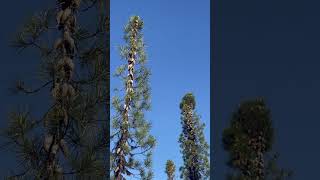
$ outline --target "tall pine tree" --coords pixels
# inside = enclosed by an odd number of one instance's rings
[[[149,81],[150,71],[146,66],[147,61],[146,57],[145,48],[142,31],[143,26],[143,22],[139,16],[132,16],[125,28],[125,32],[124,39],[127,44],[120,48],[122,58],[127,62],[120,66],[115,74],[116,77],[120,78],[123,83],[124,87],[117,90],[118,94],[117,96],[113,97],[112,101],[115,112],[112,123],[111,142],[113,142],[111,149],[111,179],[121,180],[128,176],[132,176],[144,180],[153,178],[152,165],[152,151],[155,146],[155,138],[149,134],[151,123],[146,120],[144,113],[150,109],[150,92]]]
[[[210,164],[209,163],[209,146],[205,140],[203,131],[205,127],[204,123],[201,123],[199,117],[195,111],[196,105],[195,96],[191,93],[187,93],[182,99],[180,104],[181,114],[181,118],[182,132],[179,139],[180,146],[184,164],[180,169],[181,173],[181,178],[188,180],[198,180],[209,179]]]
[[[274,136],[274,130],[272,124],[270,111],[261,97],[256,99],[246,101],[240,104],[239,108],[234,112],[232,117],[230,127],[226,128],[223,133],[223,143],[224,147],[229,153],[230,159],[228,163],[229,166],[236,170],[234,173],[228,175],[228,179],[243,180],[254,180],[277,179],[285,179],[291,174],[282,169],[279,169],[275,164],[277,158],[276,156],[272,156],[267,159],[268,155],[272,148]]]
[[[17,172],[11,177],[22,179],[86,179],[91,178],[104,180],[107,176],[107,165],[108,129],[107,124],[109,120],[108,105],[109,94],[108,71],[109,66],[107,37],[108,33],[108,20],[105,1],[101,0],[56,0],[56,7],[36,14],[23,28],[18,34],[13,46],[21,50],[28,48],[34,48],[40,51],[40,84],[38,89],[30,89],[23,81],[19,81],[14,88],[15,92],[34,95],[42,91],[50,97],[37,99],[41,105],[50,107],[39,117],[32,116],[32,112],[26,111],[13,112],[10,114],[9,125],[2,133],[6,140],[5,144],[16,153],[16,157],[21,161],[21,166],[13,171]],[[95,26],[84,24],[90,20]]]
[[[165,173],[167,174],[167,179],[170,180],[174,180],[175,174],[175,165],[173,161],[171,160],[167,160],[166,165]]]

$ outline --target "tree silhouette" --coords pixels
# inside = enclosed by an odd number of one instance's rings
[[[223,133],[223,143],[225,150],[229,152],[230,159],[228,163],[229,166],[236,170],[236,173],[229,175],[227,179],[252,180],[264,180],[271,177],[271,171],[273,171],[273,175],[275,175],[275,170],[270,167],[274,167],[275,159],[269,159],[267,163],[264,161],[267,157],[267,153],[271,151],[274,137],[274,130],[272,126],[270,111],[261,97],[256,99],[246,101],[240,104],[239,108],[234,112],[231,120],[230,127],[226,128]],[[273,165],[267,167],[266,164]],[[284,179],[286,176],[283,176]]]
[[[151,123],[145,119],[144,112],[150,109],[150,92],[149,81],[150,71],[146,66],[146,56],[144,48],[145,46],[142,33],[143,22],[139,16],[132,16],[125,28],[125,34],[124,39],[127,44],[120,49],[122,58],[127,62],[118,68],[115,76],[121,79],[125,88],[115,91],[119,94],[113,98],[112,101],[115,112],[112,124],[111,140],[113,143],[111,149],[111,179],[123,180],[127,176],[133,176],[139,179],[153,179],[152,164],[152,150],[155,146],[155,138],[149,134]],[[127,70],[127,75],[125,70]]]
[[[188,180],[194,180],[209,179],[210,164],[209,163],[209,146],[205,140],[203,131],[205,126],[200,120],[199,116],[195,112],[196,103],[195,98],[192,93],[187,93],[182,99],[180,104],[181,114],[181,118],[182,132],[179,139],[180,146],[183,157],[184,165],[180,168],[181,174],[181,178]]]
[[[40,86],[36,89],[29,88],[22,80],[18,81],[14,89],[15,92],[34,96],[41,91],[45,91],[49,98],[34,99],[41,104],[47,104],[50,108],[40,117],[36,117],[29,111],[15,111],[10,113],[9,126],[1,133],[5,140],[4,144],[13,149],[21,164],[10,178],[31,179],[86,179],[90,178],[103,179],[107,176],[107,149],[109,145],[108,139],[109,129],[106,124],[109,120],[109,96],[108,71],[109,63],[107,38],[109,33],[108,20],[106,8],[107,4],[102,0],[56,0],[56,7],[37,13],[25,24],[12,45],[19,50],[23,50],[27,48],[34,48],[40,52]],[[95,23],[95,27],[84,24],[89,20]]]

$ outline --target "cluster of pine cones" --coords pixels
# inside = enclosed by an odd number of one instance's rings
[[[80,4],[80,0],[58,0],[58,4],[59,10],[56,16],[57,28],[61,31],[62,37],[56,40],[54,45],[54,49],[56,53],[56,57],[57,61],[55,68],[54,86],[52,90],[52,95],[56,103],[61,109],[61,113],[62,121],[66,127],[68,123],[68,108],[72,99],[75,95],[75,88],[70,84],[71,80],[74,69],[74,65],[73,61],[75,49],[75,42],[72,35],[75,31],[76,27],[76,22],[75,11],[79,8]],[[49,133],[45,136],[44,143],[44,147],[45,151],[49,154],[50,159],[46,162],[47,170],[50,174],[62,174],[62,169],[55,161],[55,156],[60,149],[64,154],[66,156],[68,152],[68,148],[66,143],[64,139],[59,136],[63,133],[59,132],[54,133]]]

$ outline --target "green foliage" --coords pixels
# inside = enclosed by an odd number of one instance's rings
[[[68,105],[67,110],[62,107],[62,103],[58,103],[54,90],[57,85],[57,79],[63,77],[59,68],[59,61],[64,55],[53,44],[56,39],[61,36],[56,20],[57,9],[65,7],[54,8],[35,14],[22,28],[11,45],[19,50],[26,50],[26,48],[33,48],[40,51],[40,71],[36,71],[40,77],[39,88],[33,89],[26,86],[24,81],[20,80],[15,87],[15,92],[27,95],[33,95],[36,99],[39,92],[46,91],[51,97],[40,99],[41,106],[50,107],[40,117],[32,116],[33,112],[27,111],[13,111],[9,117],[8,127],[2,131],[1,135],[5,140],[3,147],[10,148],[19,161],[20,166],[12,172],[11,179],[104,179],[108,176],[107,161],[108,163],[107,149],[109,145],[109,101],[109,75],[108,38],[109,30],[106,25],[108,21],[105,4],[99,1],[90,1],[86,0],[79,8],[82,12],[77,21],[77,25],[72,36],[75,43],[76,53],[72,54],[74,69],[69,83],[74,90],[73,95],[60,100]],[[55,172],[48,174],[48,160],[51,156],[46,149],[46,140],[55,139],[60,143],[55,156]],[[97,21],[93,31],[85,23],[89,19]],[[71,0],[77,4],[77,0]],[[53,150],[53,144],[49,148]]]
[[[196,106],[195,98],[192,93],[187,93],[182,99],[180,104],[181,114],[181,118],[182,132],[180,135],[179,141],[182,155],[183,156],[184,166],[180,167],[181,177],[186,180],[196,180],[209,179],[210,175],[209,146],[206,141],[203,132],[206,124],[200,122],[200,118],[194,110]]]
[[[196,103],[195,98],[192,93],[187,93],[182,99],[181,103],[180,104],[180,109],[182,110],[184,106],[184,105],[188,105],[192,107],[193,110],[196,106]]]
[[[150,134],[151,124],[145,117],[145,112],[150,110],[150,87],[149,83],[150,71],[146,64],[146,58],[145,47],[142,34],[143,22],[138,16],[132,16],[126,26],[124,32],[125,32],[124,39],[127,45],[120,47],[120,56],[134,66],[131,70],[132,76],[126,74],[127,64],[120,65],[115,74],[123,83],[123,88],[117,88],[116,96],[112,98],[112,103],[115,114],[112,119],[111,143],[111,156],[110,160],[111,172],[111,179],[115,179],[116,173],[114,172],[118,172],[120,177],[132,176],[138,178],[138,179],[149,180],[153,178],[152,165],[152,151],[156,144],[155,138]],[[117,153],[117,149],[123,152],[125,162],[120,161],[123,156]],[[134,58],[134,63],[129,62],[130,58]],[[127,85],[132,79],[133,85]],[[124,108],[128,106],[128,110]],[[127,112],[128,116],[125,115]]]
[[[244,101],[233,114],[230,124],[223,132],[223,147],[228,153],[230,158],[227,164],[236,171],[233,173],[227,175],[227,179],[234,180],[266,179],[274,179],[272,177],[278,173],[277,177],[280,177],[278,172],[273,168],[275,161],[266,159],[267,153],[271,151],[274,140],[274,130],[272,126],[270,111],[261,97],[253,100]],[[284,177],[282,172],[286,172],[281,170],[281,177]],[[267,167],[267,163],[271,163]]]

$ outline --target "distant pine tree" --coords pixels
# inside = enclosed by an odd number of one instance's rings
[[[181,114],[181,118],[182,132],[179,139],[180,146],[183,157],[184,165],[180,168],[181,174],[181,178],[188,180],[198,180],[209,179],[210,174],[209,173],[210,169],[209,156],[209,146],[205,140],[203,131],[205,126],[200,120],[199,116],[195,112],[196,103],[195,98],[192,93],[187,93],[182,99],[180,104]]]
[[[156,143],[155,139],[149,132],[151,128],[151,123],[145,119],[144,112],[150,109],[150,92],[149,81],[150,71],[146,66],[146,57],[142,33],[143,21],[137,16],[132,16],[125,28],[125,34],[124,38],[127,44],[121,48],[121,56],[128,62],[117,69],[116,76],[120,78],[123,81],[124,89],[120,89],[119,92],[125,92],[121,95],[113,97],[112,102],[116,113],[113,119],[112,125],[111,140],[113,143],[111,149],[111,179],[122,180],[127,176],[132,176],[144,180],[149,180],[153,178],[152,165],[152,151]]]
[[[23,81],[18,81],[14,91],[26,94],[35,94],[40,91],[48,91],[49,98],[36,100],[43,104],[47,104],[50,108],[40,117],[33,117],[29,111],[12,112],[10,116],[9,127],[3,131],[3,135],[21,163],[20,167],[15,170],[16,174],[11,177],[22,179],[64,179],[68,178],[75,179],[105,179],[107,175],[107,154],[109,129],[106,124],[109,120],[108,101],[109,97],[108,70],[109,65],[107,40],[108,28],[108,21],[105,2],[101,0],[57,0],[57,6],[37,14],[27,23],[14,41],[13,46],[21,50],[28,48],[34,48],[40,51],[41,66],[40,77],[43,84],[37,89],[28,88]],[[80,26],[79,23],[89,21],[96,20],[96,26],[92,31],[87,25]],[[78,11],[84,15],[80,19]]]
[[[167,175],[168,180],[174,180],[175,174],[175,165],[173,161],[172,160],[168,160],[167,159],[165,172]]]
[[[223,143],[225,150],[229,152],[230,159],[228,165],[236,170],[236,172],[228,175],[227,179],[242,180],[265,180],[275,176],[285,178],[289,175],[286,171],[275,172],[279,170],[274,168],[276,158],[272,158],[265,162],[267,154],[272,148],[274,133],[272,125],[270,111],[267,107],[263,99],[257,97],[257,99],[246,101],[240,104],[239,108],[234,112],[231,121],[230,127],[226,128],[223,133]]]

